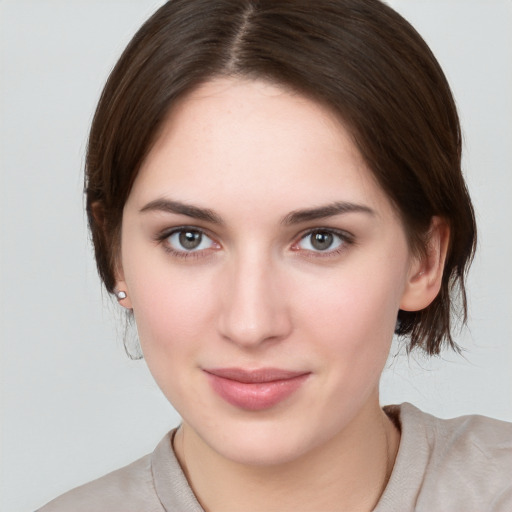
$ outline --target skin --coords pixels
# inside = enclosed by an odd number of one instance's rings
[[[220,78],[200,86],[174,107],[137,177],[124,210],[117,287],[128,294],[122,305],[133,310],[145,359],[159,387],[184,419],[174,441],[176,454],[200,502],[206,510],[372,510],[388,480],[399,443],[399,433],[379,406],[378,384],[388,354],[399,308],[415,311],[427,306],[438,293],[449,232],[441,219],[433,219],[429,247],[423,258],[411,254],[399,216],[368,170],[343,124],[325,107],[276,85],[258,81]],[[297,391],[273,407],[257,411],[244,410],[227,402],[212,389],[204,369],[227,367],[254,369],[269,367],[304,372],[308,375]],[[342,203],[357,205],[362,209],[318,218],[290,218],[294,212]],[[173,229],[185,226],[204,234],[198,250],[186,251]],[[212,216],[199,219],[189,210],[179,214],[161,206],[165,200],[209,210]],[[312,244],[311,230],[321,231],[321,236],[332,234],[332,245],[323,251]]]

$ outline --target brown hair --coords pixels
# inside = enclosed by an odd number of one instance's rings
[[[115,287],[115,263],[119,242],[123,208],[142,162],[150,150],[164,119],[176,100],[214,76],[240,76],[267,80],[284,85],[325,104],[343,120],[373,174],[399,212],[413,251],[423,251],[432,216],[442,216],[450,226],[451,234],[440,294],[428,307],[418,312],[398,312],[397,334],[410,336],[410,348],[420,346],[430,354],[438,354],[444,342],[456,349],[450,330],[452,309],[465,321],[467,314],[464,280],[475,248],[476,230],[473,209],[461,172],[461,134],[457,112],[448,83],[439,65],[427,45],[410,24],[389,7],[377,0],[170,0],[144,24],[131,41],[113,70],[102,93],[92,124],[87,155],[85,183],[88,216],[99,274],[110,293]]]

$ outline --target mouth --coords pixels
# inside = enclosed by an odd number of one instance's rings
[[[284,401],[298,390],[309,376],[310,372],[288,370],[273,368],[264,368],[253,370],[247,370],[239,368],[221,368],[217,369],[203,369],[213,390],[228,403],[238,408],[250,411],[256,411],[269,409]]]

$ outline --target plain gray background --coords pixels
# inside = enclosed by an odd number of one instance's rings
[[[143,361],[133,362],[126,357],[122,345],[124,325],[118,306],[101,291],[88,241],[83,210],[82,169],[88,128],[102,85],[120,52],[143,20],[162,2],[154,0],[0,0],[0,308],[1,366],[0,509],[12,512],[30,511],[68,489],[136,459],[151,450],[179,418],[152,381]],[[409,19],[430,44],[450,80],[460,110],[465,138],[464,168],[475,205],[480,231],[480,245],[469,280],[471,320],[458,341],[467,349],[463,358],[448,354],[429,362],[417,354],[409,359],[403,354],[391,359],[382,379],[382,403],[409,401],[442,417],[476,412],[512,421],[512,264],[512,1],[506,0],[395,0],[390,3]]]

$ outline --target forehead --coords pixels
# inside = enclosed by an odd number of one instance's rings
[[[297,208],[293,201],[313,206],[335,201],[370,202],[384,208],[390,207],[389,202],[364,162],[348,131],[333,112],[324,106],[290,90],[267,82],[226,78],[220,78],[203,84],[180,100],[170,112],[152,149],[143,164],[135,182],[130,200],[147,201],[155,199],[155,194],[191,201],[219,202],[243,198],[245,206],[267,204],[276,209],[276,198],[282,207]]]

